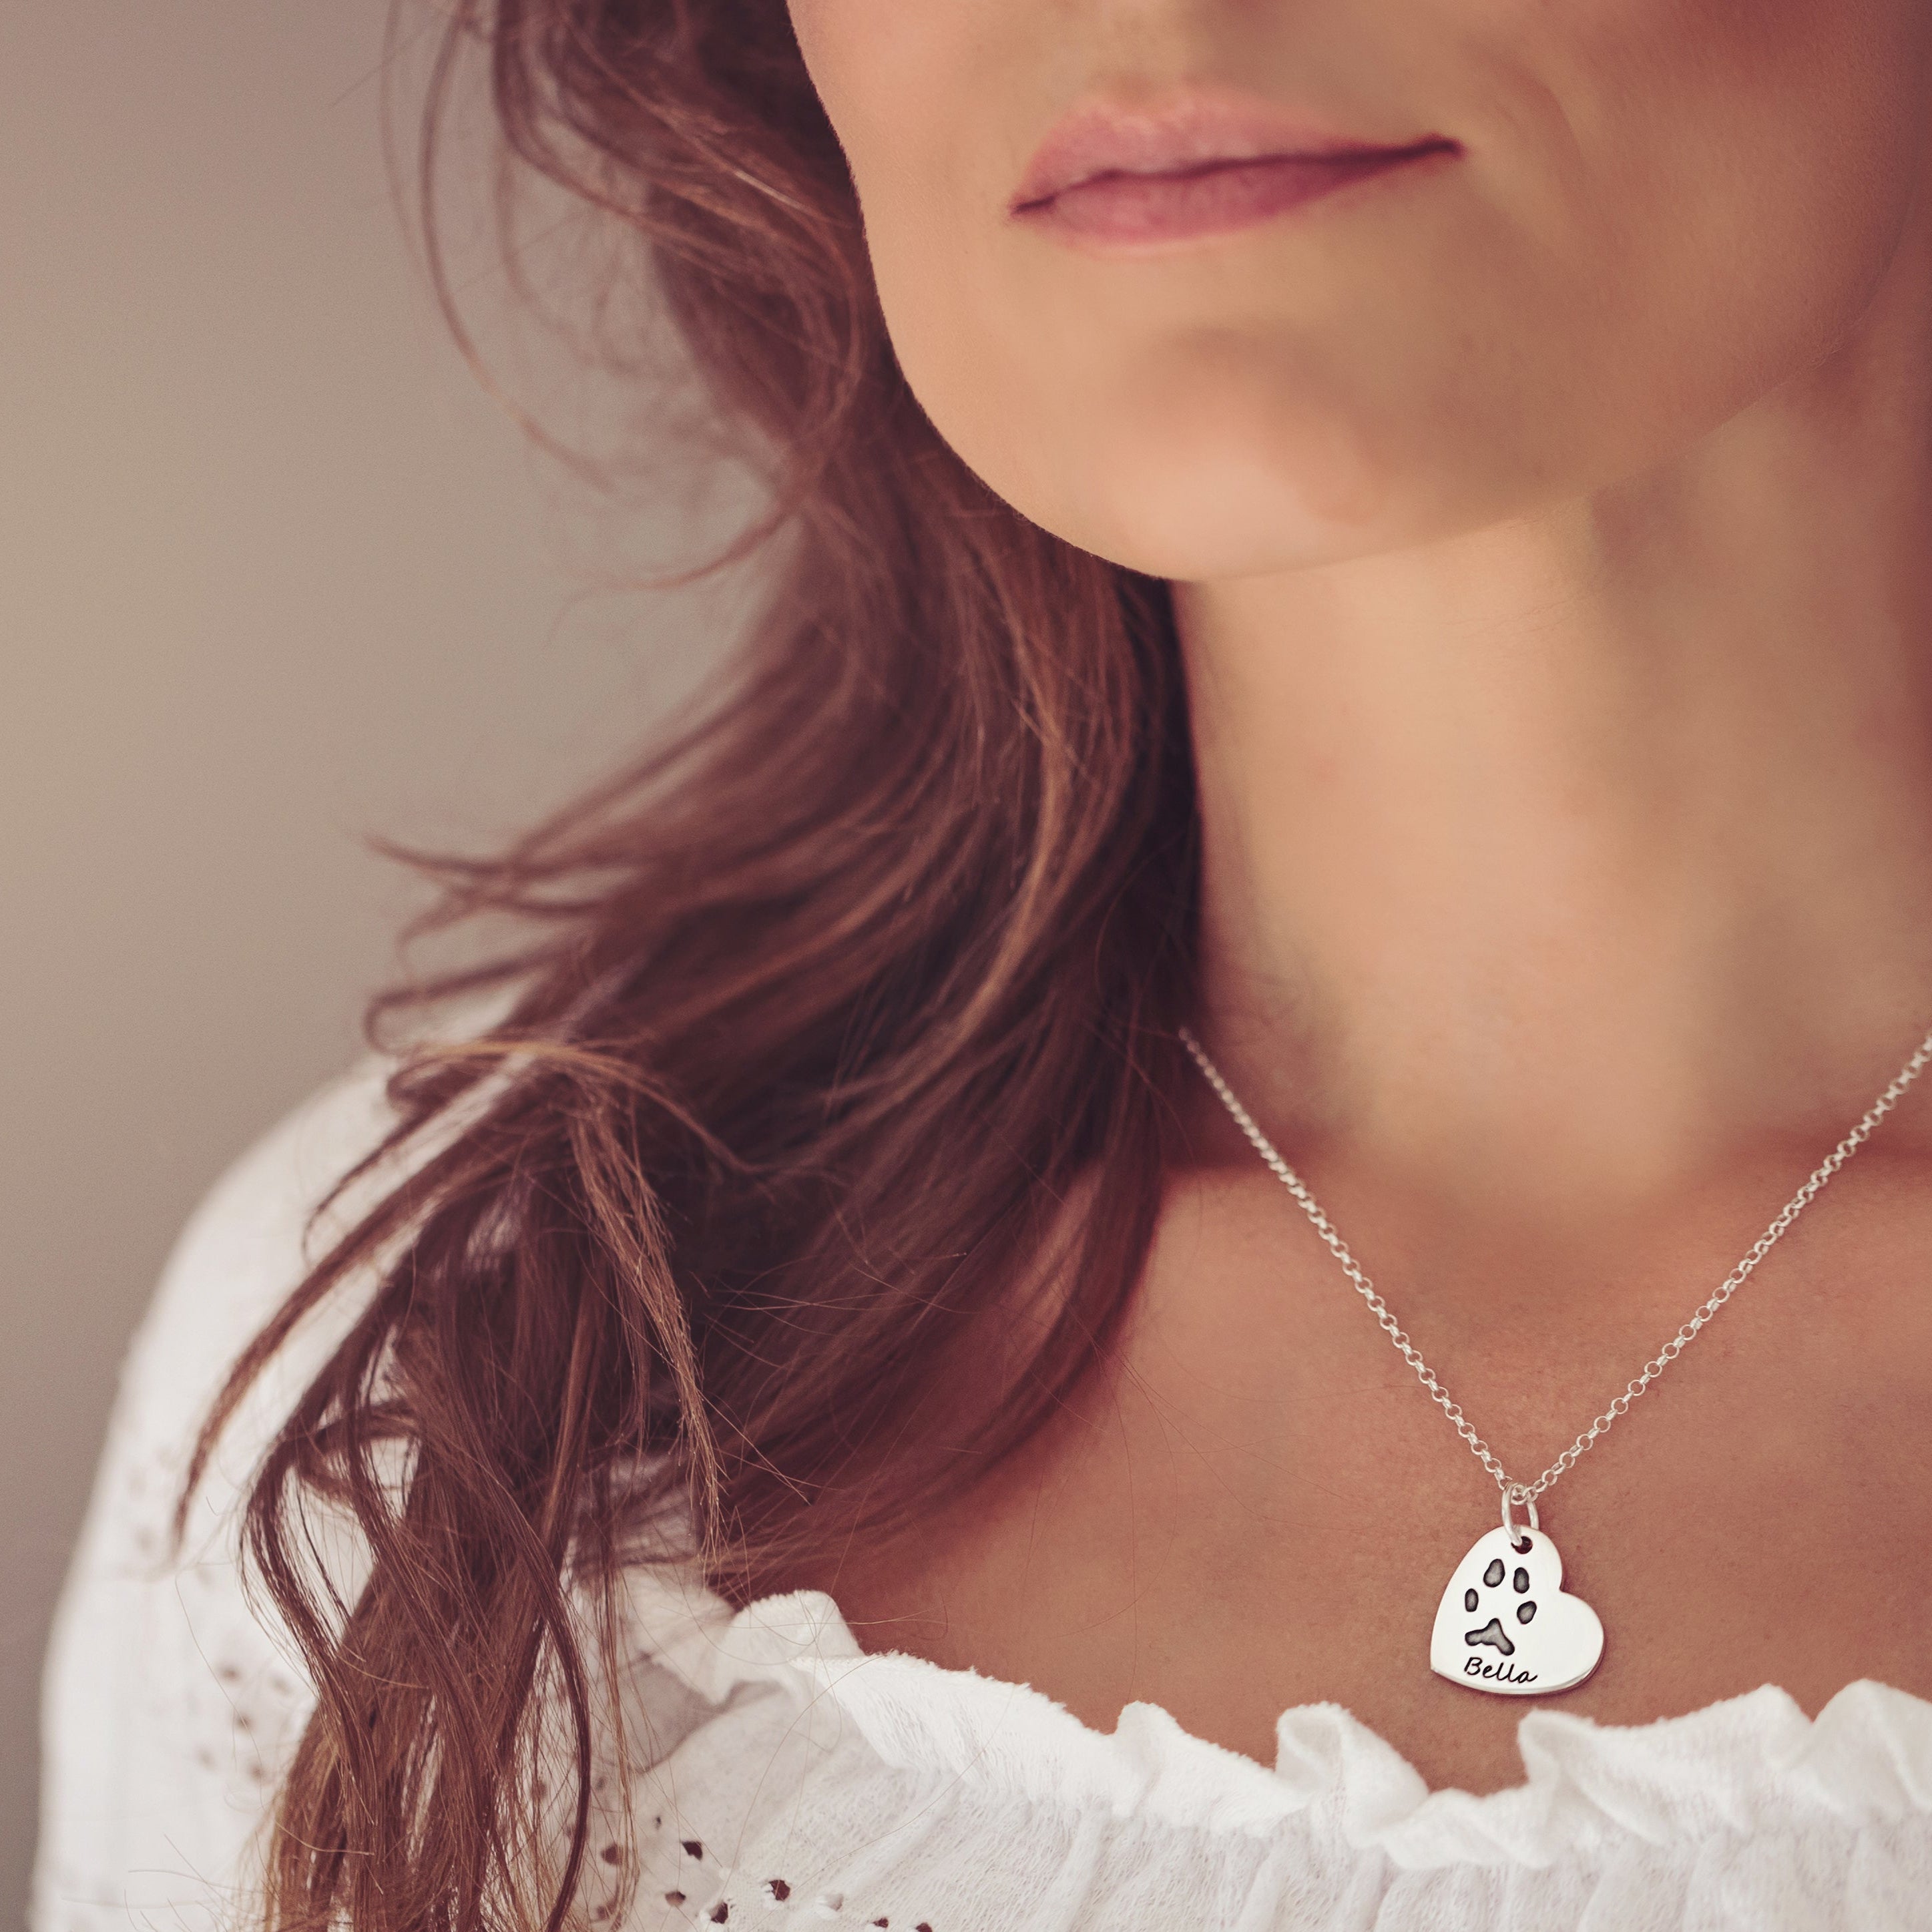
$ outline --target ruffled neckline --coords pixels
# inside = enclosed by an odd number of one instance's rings
[[[1279,1717],[1274,1766],[1190,1733],[1160,1705],[1130,1703],[1111,1732],[1100,1732],[1039,1690],[899,1652],[862,1650],[833,1598],[816,1590],[760,1598],[736,1611],[700,1582],[650,1568],[626,1573],[630,1610],[642,1647],[708,1702],[722,1705],[740,1684],[776,1682],[848,1718],[880,1761],[901,1771],[943,1776],[1040,1806],[1102,1810],[1192,1831],[1264,1834],[1300,1814],[1360,1849],[1378,1848],[1400,1867],[1548,1863],[1631,1837],[1650,1844],[1834,1820],[1848,1828],[1932,1810],[1932,1702],[1868,1678],[1848,1683],[1811,1719],[1785,1690],[1772,1684],[1648,1724],[1620,1726],[1558,1710],[1531,1708],[1517,1725],[1524,1782],[1486,1794],[1430,1787],[1399,1750],[1338,1703],[1295,1706]]]

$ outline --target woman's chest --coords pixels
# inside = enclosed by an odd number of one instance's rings
[[[1102,1730],[1130,1701],[1159,1703],[1188,1730],[1271,1763],[1279,1714],[1306,1703],[1337,1702],[1399,1748],[1431,1784],[1489,1791],[1522,1780],[1515,1726],[1531,1702],[1446,1681],[1430,1670],[1431,1625],[1459,1559],[1499,1518],[1496,1485],[1345,1286],[1273,1280],[1253,1300],[1154,1300],[1117,1366],[1008,1466],[896,1549],[850,1557],[828,1582],[866,1646],[897,1648],[1039,1688]],[[1798,1273],[1661,1378],[1541,1498],[1541,1523],[1564,1556],[1563,1588],[1594,1608],[1606,1633],[1600,1664],[1576,1688],[1538,1702],[1617,1724],[1642,1724],[1774,1683],[1814,1713],[1846,1682],[1866,1677],[1932,1697],[1931,1336],[1897,1255],[1864,1255],[1826,1282]],[[1567,1353],[1496,1330],[1465,1364],[1468,1405],[1500,1445],[1553,1459],[1642,1360],[1600,1312]]]

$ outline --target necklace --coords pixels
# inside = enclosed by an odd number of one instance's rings
[[[1727,1277],[1616,1396],[1534,1481],[1514,1480],[1408,1336],[1304,1183],[1267,1138],[1189,1028],[1178,1030],[1183,1045],[1249,1143],[1294,1198],[1397,1350],[1499,1488],[1502,1524],[1480,1537],[1456,1566],[1442,1593],[1432,1630],[1429,1661],[1435,1672],[1466,1687],[1504,1695],[1534,1696],[1562,1691],[1584,1681],[1598,1664],[1605,1641],[1600,1618],[1586,1602],[1562,1590],[1563,1561],[1540,1522],[1536,1502],[1612,1426],[1733,1295],[1818,1192],[1864,1142],[1932,1058],[1932,1034],[1928,1034],[1868,1110],[1792,1196]]]

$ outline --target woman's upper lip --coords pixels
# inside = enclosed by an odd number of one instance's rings
[[[1445,136],[1426,132],[1388,139],[1367,138],[1295,116],[1259,97],[1231,92],[1193,91],[1143,104],[1099,98],[1079,104],[1055,124],[1036,150],[1009,205],[1016,214],[1038,207],[1069,189],[1106,175],[1179,173],[1231,162],[1288,158],[1341,160],[1454,146]]]

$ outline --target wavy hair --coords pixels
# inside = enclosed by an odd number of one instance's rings
[[[322,1260],[242,1356],[203,1426],[182,1509],[238,1400],[307,1312],[359,1280],[370,1292],[259,1464],[243,1515],[244,1555],[301,1646],[317,1701],[275,1802],[263,1910],[272,1931],[454,1932],[575,1923],[590,1832],[592,1745],[622,1568],[672,1546],[740,1602],[858,1532],[880,1534],[1026,1439],[1108,1348],[1145,1258],[1165,1161],[1191,970],[1198,861],[1184,694],[1167,590],[1048,536],[987,490],[936,434],[899,374],[874,293],[853,188],[777,0],[456,0],[423,124],[429,154],[462,48],[482,46],[507,155],[601,212],[639,261],[718,420],[766,463],[774,508],[747,539],[776,542],[770,596],[699,724],[492,856],[437,861],[439,929],[508,916],[513,934],[482,966],[378,1000],[371,1018],[495,988],[501,1017],[474,1036],[404,1052],[390,1083],[397,1125],[376,1156],[427,1149]],[[368,1556],[366,1582],[344,1598],[316,1578],[307,1511],[318,1502],[348,1509]],[[946,1366],[997,1328],[1008,1352],[987,1399],[968,1402]],[[542,1742],[560,1721],[562,1778]]]

